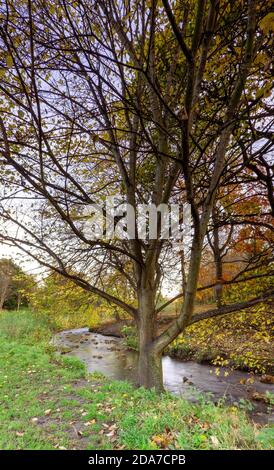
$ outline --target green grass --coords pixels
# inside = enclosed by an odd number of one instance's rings
[[[249,422],[244,412],[234,407],[216,406],[202,397],[195,405],[166,393],[159,396],[153,391],[134,388],[126,382],[111,381],[98,374],[87,376],[83,365],[78,359],[57,355],[44,339],[51,334],[51,326],[44,322],[40,323],[30,312],[23,312],[22,319],[19,312],[7,320],[6,315],[0,314],[0,449],[144,449],[164,448],[169,449],[253,449],[270,448],[273,444],[273,428],[267,427],[259,428]],[[27,318],[37,332],[22,326]]]
[[[22,310],[18,311],[0,311],[0,338],[9,340],[13,340],[31,344],[38,342],[49,341],[55,329],[55,325],[52,319],[45,315],[32,312],[28,310]]]

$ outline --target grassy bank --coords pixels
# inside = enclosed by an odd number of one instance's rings
[[[234,407],[217,406],[201,397],[198,404],[193,404],[165,393],[159,397],[154,392],[141,389],[135,389],[129,384],[124,382],[110,381],[99,374],[87,376],[82,364],[77,359],[61,356],[57,356],[48,342],[53,326],[43,317],[26,312],[10,313],[0,313],[0,442],[0,449],[155,449],[159,448],[174,449],[255,449],[270,448],[274,430],[269,427],[259,427],[250,423],[243,412]]]

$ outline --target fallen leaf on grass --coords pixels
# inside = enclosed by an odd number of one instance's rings
[[[201,424],[199,418],[198,418],[194,415],[190,416],[189,416],[188,420],[188,424],[192,426],[193,425],[197,424],[199,425]]]
[[[164,449],[170,448],[169,447],[169,445],[174,442],[175,437],[173,433],[168,430],[168,427],[165,432],[161,434],[153,436],[151,440],[152,443],[156,444],[159,448]]]
[[[207,430],[210,429],[211,426],[209,422],[206,421],[206,422],[201,423],[200,426],[203,430]]]
[[[217,437],[215,436],[210,436],[211,441],[214,447],[218,447],[219,446],[219,442]]]
[[[91,419],[93,420],[87,421],[88,422],[84,423],[84,426],[88,426],[92,425],[96,423],[96,419]]]
[[[109,429],[112,430],[113,430],[117,429],[117,425],[115,424],[111,424],[113,425],[109,425]]]

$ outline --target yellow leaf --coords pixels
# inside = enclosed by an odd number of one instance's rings
[[[11,68],[13,64],[13,59],[11,55],[8,55],[6,59],[6,63],[8,68]]]
[[[259,23],[260,29],[265,33],[269,33],[270,31],[274,31],[274,13],[268,13]]]

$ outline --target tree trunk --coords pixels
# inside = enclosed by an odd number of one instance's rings
[[[138,377],[139,385],[148,388],[155,388],[156,391],[160,392],[164,391],[163,381],[162,360],[162,356],[146,346],[141,346],[139,353],[138,370]]]
[[[22,294],[18,293],[17,298],[17,311],[21,310],[20,309],[21,301],[21,295]]]
[[[183,299],[185,296],[186,287],[187,279],[186,274],[185,259],[184,250],[182,250],[180,254],[181,256],[181,269],[182,283],[182,287]]]
[[[214,208],[212,213],[214,225],[213,232],[213,248],[215,268],[216,278],[216,285],[214,290],[215,292],[215,300],[218,308],[222,307],[223,299],[223,286],[222,281],[223,271],[221,251],[220,246],[219,233],[218,224],[217,226],[218,221],[216,213],[216,208]]]
[[[122,321],[121,320],[117,307],[115,307],[114,310],[114,316],[116,321],[118,322]]]
[[[149,287],[140,290],[139,297],[139,320],[138,324],[139,340],[138,380],[139,385],[148,388],[154,388],[160,392],[164,390],[163,384],[162,361],[162,354],[156,351],[153,344],[156,332],[155,312],[154,295],[153,289]]]
[[[222,306],[223,302],[223,291],[222,276],[223,278],[222,260],[219,249],[217,249],[214,253],[215,270],[216,276],[216,283],[214,291],[215,291],[215,299],[217,307],[219,308]]]

